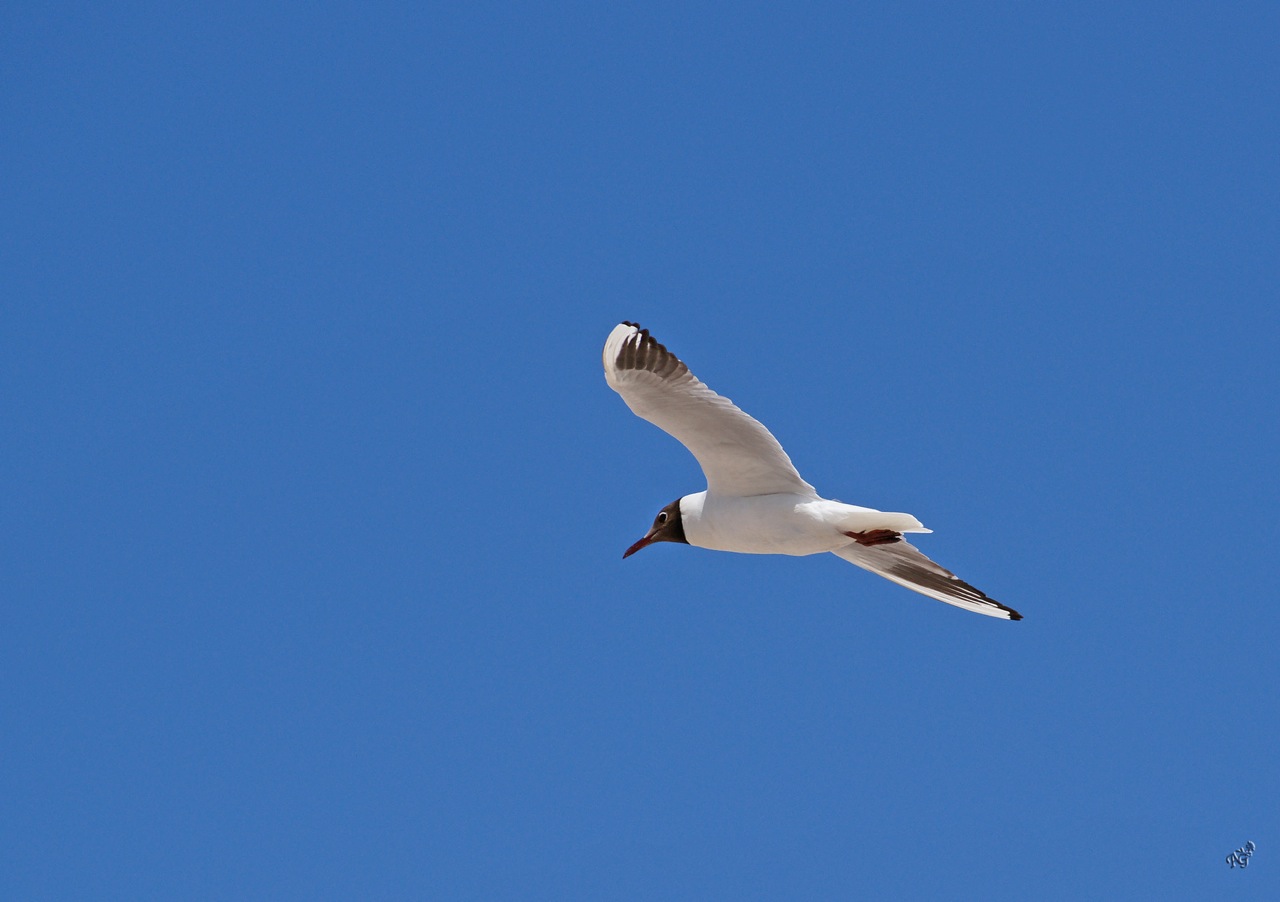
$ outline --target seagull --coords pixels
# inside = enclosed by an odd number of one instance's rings
[[[993,599],[929,559],[905,539],[903,534],[932,532],[911,514],[881,511],[822,498],[799,474],[778,441],[763,425],[697,379],[683,362],[636,323],[624,322],[612,329],[603,349],[605,379],[634,413],[679,440],[695,456],[707,480],[707,490],[682,496],[661,509],[648,532],[623,553],[624,558],[656,542],[675,542],[708,549],[754,554],[809,555],[828,552],[919,593],[974,612],[1009,620],[1022,620],[1021,614]]]

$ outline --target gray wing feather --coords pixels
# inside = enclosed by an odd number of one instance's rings
[[[603,353],[606,380],[636,414],[679,440],[697,459],[707,479],[708,489],[715,494],[749,496],[778,493],[816,494],[813,487],[802,479],[777,440],[764,426],[698,380],[680,360],[635,323],[621,323],[609,335]]]
[[[1005,619],[1019,620],[1023,617],[1016,611],[993,599],[928,558],[905,539],[888,544],[866,546],[855,544],[836,550],[834,554],[854,564],[927,596],[975,612]]]

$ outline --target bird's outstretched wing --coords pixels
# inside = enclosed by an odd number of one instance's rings
[[[992,599],[931,560],[903,538],[891,543],[870,545],[855,544],[836,550],[834,554],[852,563],[929,597],[985,615],[1012,620],[1022,620],[1022,614]]]
[[[690,373],[688,367],[637,324],[624,322],[613,329],[602,352],[607,383],[619,393],[633,412],[676,438],[696,457],[706,477],[709,491],[719,495],[750,496],[778,493],[815,494],[814,488],[802,479],[776,439],[762,424],[742,411],[729,400],[717,394]]]

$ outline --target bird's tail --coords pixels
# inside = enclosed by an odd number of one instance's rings
[[[836,522],[842,531],[860,533],[877,530],[889,530],[899,533],[929,533],[933,531],[925,527],[917,518],[910,514],[898,512],[887,512],[847,505],[843,505]]]

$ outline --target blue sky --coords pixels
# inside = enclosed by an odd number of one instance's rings
[[[6,898],[879,899],[1276,898],[1277,802],[1277,338],[1280,334],[1280,12],[1274,4],[406,4],[8,4],[0,15],[0,194],[4,456],[0,888]],[[832,498],[916,514],[934,530],[923,550],[1027,617],[1007,624],[927,600],[834,559],[736,556],[665,544],[621,560],[663,504],[704,484],[681,446],[630,413],[601,377],[600,346],[620,319],[639,320],[710,384],[771,427],[807,479]],[[1259,847],[1245,873],[1223,862],[1249,839]]]

